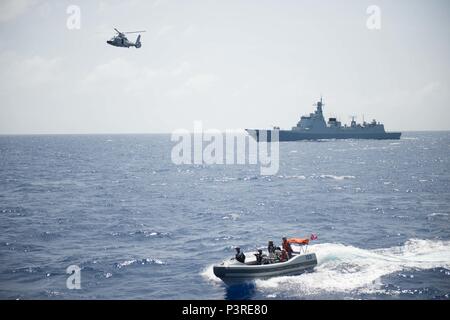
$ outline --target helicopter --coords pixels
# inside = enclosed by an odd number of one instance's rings
[[[145,30],[143,31],[122,32],[121,32],[115,28],[114,29],[117,33],[118,34],[106,42],[108,43],[107,44],[118,47],[123,47],[127,48],[132,47],[140,48],[142,45],[140,39],[141,39],[141,35],[139,34],[135,42],[130,42],[127,38],[125,34],[138,33],[146,32]]]

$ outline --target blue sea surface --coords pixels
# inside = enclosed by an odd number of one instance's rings
[[[275,176],[261,176],[259,165],[176,165],[172,163],[170,135],[80,135],[0,136],[0,298],[5,299],[416,299],[450,299],[450,132],[409,132],[396,141],[357,140],[280,142],[280,169]],[[227,287],[213,275],[211,266],[233,255],[235,245],[249,252],[273,239],[278,244],[282,236],[307,237],[313,232],[319,236],[307,250],[317,253],[318,265],[313,272],[300,275],[259,280],[247,286]],[[81,269],[81,290],[68,290],[66,268],[77,264]]]

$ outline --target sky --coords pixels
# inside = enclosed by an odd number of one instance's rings
[[[193,130],[194,120],[202,121],[204,129],[269,128],[276,125],[286,129],[295,126],[301,115],[314,111],[313,104],[323,95],[325,117],[338,117],[343,123],[349,123],[351,115],[357,116],[357,121],[376,119],[384,123],[387,131],[436,130],[450,130],[450,2],[446,0],[370,0],[270,0],[132,0],[126,1],[0,0],[0,134],[121,133],[169,133],[179,129]],[[114,35],[114,26],[122,31],[144,30],[141,48],[116,48],[105,43]],[[80,29],[68,28],[67,23],[74,13],[66,11],[74,4],[80,11]],[[373,21],[373,11],[366,12],[371,5],[379,7],[379,29],[368,28],[368,20]],[[128,39],[135,41],[136,35],[131,34]]]

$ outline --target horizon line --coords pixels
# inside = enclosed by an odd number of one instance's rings
[[[0,133],[0,136],[41,136],[48,135],[46,136],[53,135],[171,135],[173,132],[117,132],[113,133],[109,132],[91,133],[86,133]],[[440,130],[409,130],[399,131],[402,133],[413,133],[418,132],[416,133],[437,132],[450,132],[450,129],[444,129]],[[236,132],[245,131],[245,129],[232,129],[231,132]],[[220,130],[225,133],[226,130]],[[193,131],[189,131],[189,133],[194,133]],[[269,130],[271,129],[266,129]]]

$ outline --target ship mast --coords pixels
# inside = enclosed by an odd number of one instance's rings
[[[323,103],[323,98],[321,94],[320,98],[320,102],[319,100],[316,104],[312,105],[317,107],[317,109],[318,113],[322,114],[323,112],[323,108],[324,104]]]

